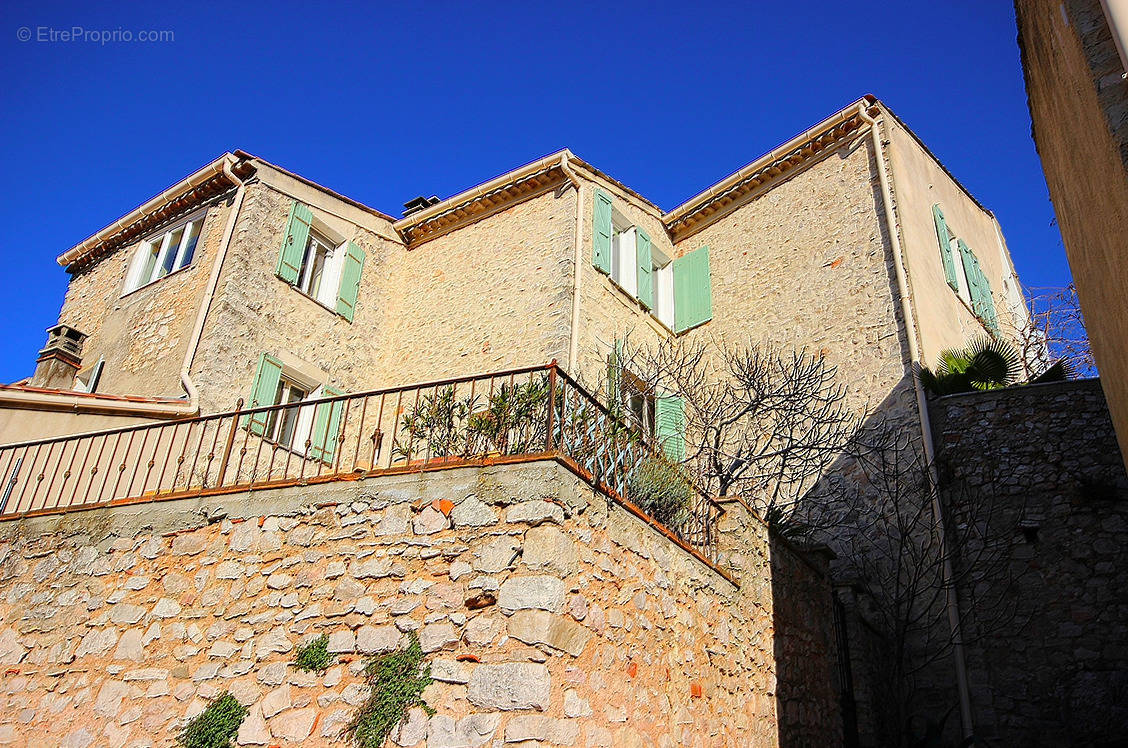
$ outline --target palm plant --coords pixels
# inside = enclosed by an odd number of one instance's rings
[[[921,367],[918,375],[924,387],[935,395],[943,395],[1004,388],[1016,383],[1023,372],[1021,357],[1015,347],[1006,341],[984,335],[971,340],[964,349],[948,349],[941,352],[935,373],[927,367]]]

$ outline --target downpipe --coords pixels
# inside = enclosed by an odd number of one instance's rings
[[[908,339],[912,376],[922,435],[922,444],[929,471],[930,485],[930,500],[940,544],[942,559],[942,577],[945,588],[946,611],[953,642],[953,654],[964,739],[973,737],[974,731],[957,595],[953,585],[954,576],[947,546],[935,459],[935,450],[925,394],[915,370],[921,363],[911,298],[905,273],[899,231],[885,167],[881,124],[867,113],[868,102],[864,101],[858,105],[859,118],[870,126],[882,197],[883,207],[894,256],[896,280]]]
[[[575,375],[580,374],[576,370],[579,342],[579,330],[581,314],[581,287],[583,255],[582,239],[583,235],[583,220],[584,210],[582,182],[569,165],[569,154],[566,150],[561,158],[560,167],[563,172],[576,188],[577,194],[575,231],[574,238],[574,281],[568,357],[565,369]]]

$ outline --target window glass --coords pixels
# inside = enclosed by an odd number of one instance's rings
[[[295,437],[298,432],[298,424],[302,409],[298,407],[291,407],[280,410],[271,411],[268,418],[265,433],[270,440],[287,447],[303,446],[295,443]],[[273,405],[297,405],[309,398],[310,392],[283,378],[279,382]]]
[[[127,282],[126,293],[151,283],[187,266],[193,258],[203,218],[202,216],[174,227],[161,234],[151,237],[142,243],[133,269]]]
[[[329,240],[315,231],[311,231],[303,257],[299,285],[302,291],[315,298],[320,298],[320,295],[328,261],[333,252],[333,246]]]

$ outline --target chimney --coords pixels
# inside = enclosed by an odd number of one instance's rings
[[[29,382],[30,386],[52,389],[73,390],[75,376],[81,365],[82,348],[87,335],[70,326],[61,323],[48,329],[48,337],[46,345],[39,353],[35,372]]]
[[[433,195],[430,198],[421,196],[415,198],[404,203],[404,209],[403,216],[406,217],[412,214],[423,210],[440,202],[439,198]]]

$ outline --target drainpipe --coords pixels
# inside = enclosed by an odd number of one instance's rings
[[[577,191],[577,198],[574,243],[574,282],[569,347],[566,369],[574,376],[579,376],[575,365],[578,358],[579,337],[578,337],[581,313],[581,288],[583,253],[582,247],[583,227],[583,195],[582,184],[579,178],[569,165],[569,153],[567,149],[562,155],[560,165],[562,171],[575,186]]]
[[[957,596],[952,586],[953,573],[944,532],[943,517],[938,488],[938,476],[935,464],[935,452],[925,394],[914,367],[912,374],[925,455],[929,468],[931,487],[931,504],[943,558],[942,575],[946,590],[946,609],[953,642],[953,652],[963,734],[965,738],[971,738],[974,732]],[[917,333],[911,298],[905,273],[898,226],[885,168],[880,123],[867,113],[868,101],[862,101],[858,107],[859,117],[870,126],[882,195],[883,206],[894,255],[896,278],[907,335],[911,364],[920,365],[920,354],[917,342]]]
[[[235,175],[231,168],[231,161],[224,161],[223,172],[234,184],[238,185],[218,252],[211,271],[207,288],[200,307],[186,353],[181,372],[182,385],[190,400],[198,411],[199,405],[198,391],[190,375],[190,370],[202,336],[203,329],[219,280],[220,272],[229,247],[237,219],[246,192],[246,183]]]

